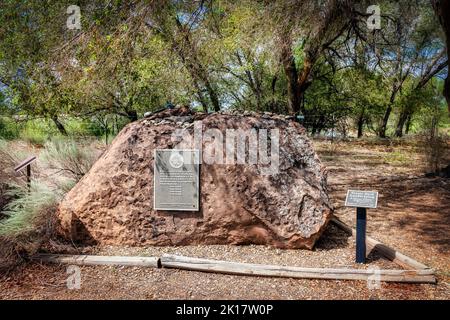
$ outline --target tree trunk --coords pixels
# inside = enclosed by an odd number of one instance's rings
[[[62,135],[67,136],[68,134],[64,126],[59,120],[57,115],[53,115],[51,118],[54,123],[56,126],[58,130]]]
[[[390,105],[387,106],[381,125],[379,129],[379,133],[378,134],[380,138],[386,138],[386,134],[387,126],[391,112],[392,112],[392,106]]]
[[[257,110],[263,110],[262,95],[261,84],[258,78],[257,72],[255,71],[252,72],[248,70],[244,70],[248,81],[248,84],[252,92],[255,97]],[[238,50],[235,55],[236,55],[239,65],[244,68],[245,66],[244,62],[243,62],[240,54]],[[254,64],[254,61],[248,53],[247,56],[244,52],[244,56],[246,60],[246,63],[250,63]]]
[[[357,127],[358,131],[357,134],[357,138],[361,138],[363,135],[364,116],[364,108],[363,110],[359,116],[358,118]]]
[[[325,127],[326,121],[324,114],[323,116],[322,114],[319,118],[319,124],[318,133],[320,134]]]
[[[305,113],[302,109],[303,104],[302,103],[304,96],[305,92],[311,83],[309,77],[311,70],[312,63],[306,61],[304,67],[301,71],[299,76],[299,72],[296,67],[294,58],[291,51],[290,46],[289,49],[282,53],[283,66],[286,77],[288,83],[287,87],[288,95],[288,110],[290,114],[296,114],[301,111]]]
[[[434,10],[436,14],[443,29],[444,33],[446,37],[447,51],[447,56],[450,57],[450,0],[431,0]],[[448,107],[448,111],[450,114],[450,76],[448,73],[445,83],[443,94],[447,101]]]
[[[283,62],[284,71],[286,75],[287,79],[287,83],[288,105],[288,110],[289,114],[297,114],[300,109],[301,98],[298,87],[297,82],[297,71],[295,65],[294,58],[290,57],[288,60]]]
[[[409,113],[406,109],[403,109],[401,112],[398,120],[396,129],[395,134],[396,137],[402,137],[403,135],[403,128],[408,119]]]
[[[205,81],[204,79],[205,86],[211,101],[215,112],[217,112],[221,110],[220,105],[218,97],[215,88],[214,90],[209,80],[206,75],[206,71],[205,73]]]
[[[128,118],[131,122],[137,121],[138,120],[138,116],[137,111],[133,110],[125,110],[126,113]]]
[[[214,111],[218,112],[221,108],[220,107],[219,99],[216,91],[210,81],[208,73],[205,67],[203,66],[198,57],[194,46],[192,43],[190,36],[190,31],[184,26],[182,24],[177,16],[176,21],[177,27],[182,36],[182,45],[177,43],[176,39],[170,36],[172,43],[172,47],[178,54],[186,67],[190,73],[193,79],[196,79],[204,85],[209,96],[211,102],[213,106]],[[200,83],[196,84],[199,85]]]
[[[303,112],[301,113],[305,114],[305,107],[304,103],[305,93],[311,84],[312,83],[311,76],[312,69],[315,62],[316,58],[308,57],[309,55],[308,53],[304,60],[303,67],[302,69],[297,72],[298,74],[297,82],[299,101],[300,99],[300,104],[299,109]]]
[[[410,113],[407,118],[405,130],[405,133],[406,135],[409,134],[410,129],[411,125],[412,116]]]
[[[281,46],[281,58],[283,69],[287,79],[288,110],[288,113],[292,115],[298,113],[300,109],[301,99],[300,91],[297,80],[298,80],[298,74],[294,58],[292,51],[292,41],[291,36],[288,32],[284,31],[280,34]]]
[[[206,113],[208,113],[208,104],[206,102],[200,87],[197,80],[195,79],[193,80],[194,84],[195,87],[197,91],[198,100],[199,98],[201,105],[202,103],[203,111]]]

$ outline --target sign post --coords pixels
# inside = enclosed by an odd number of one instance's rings
[[[348,190],[345,203],[345,206],[357,208],[356,227],[356,263],[365,263],[366,257],[366,229],[367,213],[366,208],[376,208],[378,199],[378,192],[374,191],[370,191]]]
[[[37,160],[36,156],[32,156],[26,159],[15,167],[14,169],[16,173],[22,171],[26,166],[27,174],[26,172],[27,178],[27,182],[28,190],[30,190],[31,186],[31,163],[32,163]]]
[[[356,262],[359,263],[365,263],[366,251],[366,244],[365,240],[366,234],[366,208],[362,208],[358,207],[357,211],[356,244]]]

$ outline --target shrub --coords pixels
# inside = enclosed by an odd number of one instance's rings
[[[17,126],[13,121],[8,118],[4,117],[0,117],[0,138],[5,139],[11,140],[17,138],[19,135],[19,131]]]
[[[38,181],[32,181],[30,188],[22,186],[17,186],[9,191],[13,198],[7,205],[3,213],[6,217],[0,221],[0,271],[5,271],[15,267],[22,261],[25,256],[33,254],[40,248],[42,244],[52,237],[54,232],[54,222],[53,213],[55,212],[57,204],[62,197],[62,193],[57,190],[51,189],[43,183]]]
[[[24,128],[20,131],[19,137],[23,140],[32,144],[39,145],[43,145],[48,138],[48,134],[40,125],[36,125],[36,124],[31,122],[26,124]]]
[[[423,136],[423,151],[425,162],[425,171],[428,173],[438,173],[440,169],[449,164],[449,155],[450,151],[448,146],[449,136],[442,134],[432,136]]]
[[[71,139],[56,138],[45,144],[45,149],[41,155],[41,159],[47,168],[62,174],[76,182],[86,174],[92,166],[97,157],[95,153],[88,149],[87,147],[80,144]]]
[[[52,189],[42,182],[37,180],[31,182],[30,189],[26,186],[16,186],[9,192],[13,199],[6,207],[3,214],[7,217],[0,222],[0,236],[5,237],[13,237],[33,231],[36,231],[36,227],[42,225],[43,221],[48,217],[47,213],[56,207],[57,203],[62,199],[63,193],[58,190]]]
[[[5,193],[9,198],[9,202],[5,205],[2,213],[4,218],[0,220],[0,271],[13,268],[23,261],[23,257],[34,253],[42,247],[51,243],[54,238],[55,223],[54,214],[61,199],[90,168],[96,158],[96,153],[70,139],[58,138],[45,143],[45,148],[39,157],[40,166],[47,170],[38,173],[32,181],[29,190],[26,183],[20,183],[22,179],[17,179],[11,171],[13,167],[17,162],[17,156],[10,150],[8,143],[0,141],[0,152],[1,172],[6,171],[3,175],[3,185],[7,186]],[[12,168],[9,170],[3,170],[5,168]]]
[[[2,210],[10,198],[7,192],[11,184],[20,182],[19,181],[13,169],[15,165],[19,162],[19,157],[10,147],[9,143],[5,141],[0,139],[0,219]]]

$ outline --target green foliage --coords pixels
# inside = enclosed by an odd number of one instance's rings
[[[11,142],[0,140],[0,184],[2,195],[7,196],[10,200],[2,212],[4,219],[0,221],[0,236],[16,236],[33,230],[41,220],[51,214],[58,202],[91,167],[97,157],[96,153],[92,150],[88,146],[70,139],[59,137],[51,140],[44,145],[44,149],[39,156],[39,165],[34,167],[34,176],[30,190],[24,180],[17,178],[13,171],[13,167],[26,156],[11,148]],[[45,175],[41,174],[39,168],[44,168]]]
[[[10,146],[15,142],[8,142],[0,140],[0,228],[0,270],[12,268],[22,259],[20,255],[24,252],[32,254],[38,250],[43,243],[54,237],[54,214],[58,204],[64,196],[90,167],[95,159],[94,152],[84,145],[77,143],[73,140],[60,137],[46,143],[37,163],[34,167],[33,172],[34,177],[29,188],[22,180],[17,178],[12,169],[19,159],[23,159],[24,155],[16,153]],[[41,165],[45,170],[40,171]]]
[[[28,121],[22,128],[19,135],[20,139],[36,145],[43,145],[46,141],[50,135],[50,131],[48,126],[45,122],[39,121]]]
[[[388,132],[393,134],[402,115],[408,115],[408,128],[420,130],[420,114],[441,97],[441,93],[418,85],[429,70],[433,70],[446,59],[439,53],[446,48],[440,27],[429,1],[406,2],[379,1],[383,14],[381,30],[366,33],[366,17],[351,15],[366,10],[367,2],[297,1],[294,6],[287,2],[229,1],[200,1],[150,2],[136,6],[120,1],[104,3],[86,0],[76,3],[81,7],[83,32],[65,28],[69,0],[43,4],[36,0],[24,1],[10,0],[1,9],[0,23],[5,31],[0,33],[0,115],[37,119],[18,125],[0,118],[0,137],[11,139],[19,137],[34,144],[42,144],[49,138],[59,133],[77,137],[96,136],[108,141],[129,121],[134,121],[145,112],[158,110],[168,101],[200,109],[213,110],[218,105],[225,108],[286,113],[292,99],[288,92],[288,84],[301,83],[301,89],[295,90],[302,105],[296,107],[306,114],[308,129],[322,131],[340,124],[353,130],[358,127],[375,134],[382,124],[387,109],[392,111],[388,118]],[[296,81],[287,81],[290,74],[283,61],[294,61]],[[443,69],[432,77],[443,76],[447,70]],[[288,56],[283,58],[281,48],[287,48]]]
[[[1,117],[0,115],[0,139],[7,139],[9,140],[14,139],[19,137],[19,132],[17,124],[14,123],[10,118],[6,117]]]
[[[51,121],[40,119],[17,122],[7,117],[0,117],[0,139],[12,140],[16,139],[20,139],[34,145],[43,146],[51,137],[62,136],[56,129],[54,125]],[[85,137],[94,137],[101,138],[105,137],[105,130],[108,130],[108,139],[115,135],[130,121],[126,118],[112,115],[108,115],[108,120],[106,124],[102,118],[101,122],[98,116],[87,118],[83,118],[71,117],[64,119],[64,126],[70,137],[78,138]]]

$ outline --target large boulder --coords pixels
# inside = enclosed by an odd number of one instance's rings
[[[264,113],[193,113],[185,107],[161,112],[128,125],[123,129],[85,177],[70,191],[60,205],[58,212],[62,234],[74,241],[89,243],[142,246],[147,245],[232,244],[264,244],[284,248],[312,248],[331,218],[332,210],[326,188],[326,171],[315,153],[303,127],[287,117]],[[175,130],[184,129],[189,136],[200,121],[202,133],[212,128],[217,129],[225,136],[227,129],[279,129],[279,164],[274,172],[268,174],[260,164],[201,164],[200,177],[200,210],[196,212],[176,211],[154,211],[153,206],[153,174],[154,150],[178,148],[173,137]],[[201,147],[212,149],[204,139]]]

